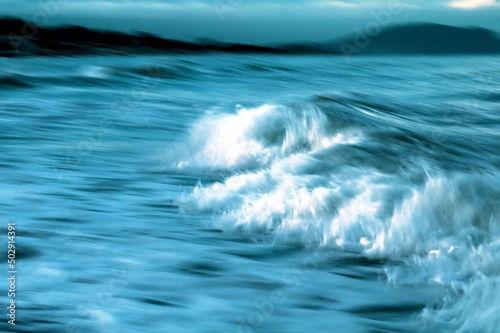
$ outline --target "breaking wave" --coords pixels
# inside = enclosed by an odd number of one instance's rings
[[[324,107],[320,103],[295,106],[265,105],[252,109],[239,108],[233,113],[209,113],[197,122],[184,145],[185,154],[178,157],[175,167],[184,170],[223,170],[226,176],[220,181],[198,184],[193,192],[182,196],[181,207],[185,212],[213,215],[212,223],[223,230],[253,234],[271,234],[277,242],[299,242],[312,247],[335,247],[369,257],[400,262],[404,265],[386,265],[387,280],[392,284],[438,283],[447,291],[437,305],[429,305],[417,318],[428,324],[437,323],[455,325],[451,329],[461,332],[499,332],[498,305],[492,307],[491,300],[499,298],[500,204],[500,172],[483,161],[457,164],[457,150],[468,159],[478,153],[463,144],[459,133],[449,135],[446,148],[436,144],[424,150],[419,147],[429,146],[431,129],[420,128],[401,121],[401,117],[377,113],[377,109],[336,101],[333,107]],[[483,168],[470,167],[478,162]]]

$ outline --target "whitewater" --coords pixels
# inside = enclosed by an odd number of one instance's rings
[[[40,332],[80,331],[133,332],[146,325],[149,332],[500,332],[500,60],[493,56],[359,56],[348,60],[338,56],[214,55],[197,56],[106,56],[2,59],[0,74],[3,221],[15,220],[19,226],[20,278],[19,320],[24,329]],[[113,292],[105,288],[113,278],[121,281],[121,289]],[[101,296],[103,287],[110,296],[104,301]]]

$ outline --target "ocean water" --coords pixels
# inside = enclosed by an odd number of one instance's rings
[[[4,332],[368,332],[500,332],[500,58],[492,56],[387,56],[373,57],[238,55],[31,57],[0,60],[0,147],[2,244],[6,250],[7,222],[16,221],[17,306],[16,327],[10,326],[4,313],[0,328]],[[0,299],[7,305],[8,283],[3,279]]]

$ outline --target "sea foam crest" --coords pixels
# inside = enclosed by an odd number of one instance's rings
[[[499,297],[500,213],[500,178],[498,172],[475,174],[460,172],[444,172],[423,162],[404,172],[390,173],[379,170],[370,165],[348,165],[343,162],[336,162],[336,156],[349,154],[351,150],[359,155],[364,144],[371,144],[360,136],[339,132],[329,118],[317,108],[311,107],[299,111],[283,107],[267,105],[253,110],[242,109],[236,114],[201,120],[194,130],[203,132],[203,139],[191,145],[200,149],[194,151],[194,157],[179,164],[184,169],[192,165],[233,170],[224,180],[204,186],[200,183],[191,194],[183,196],[181,205],[189,211],[214,214],[214,224],[222,229],[233,231],[238,230],[251,234],[262,233],[273,233],[277,241],[298,241],[311,246],[333,246],[345,249],[355,249],[368,257],[393,259],[406,265],[387,266],[386,270],[389,283],[400,284],[439,283],[452,292],[453,297],[443,297],[438,307],[427,307],[418,318],[427,322],[455,325],[454,329],[460,332],[479,331],[472,326],[482,321],[480,332],[498,332],[498,309],[491,306],[491,301]]]
[[[354,143],[358,138],[352,136],[346,137],[342,134],[330,135],[329,130],[331,124],[325,114],[312,104],[302,109],[271,105],[264,105],[254,109],[240,108],[236,114],[208,115],[200,120],[191,131],[191,136],[187,150],[189,154],[177,164],[179,168],[191,167],[224,169],[229,170],[233,169],[246,170],[265,166],[278,159],[298,153],[313,151],[336,144],[344,142]]]

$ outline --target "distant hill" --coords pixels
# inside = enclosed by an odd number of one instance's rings
[[[194,52],[198,53],[203,52],[260,53],[281,53],[286,51],[273,48],[241,44],[232,44],[216,42],[209,43],[194,43],[165,39],[146,33],[140,33],[132,35],[123,33],[93,30],[75,26],[67,26],[50,29],[36,27],[30,23],[15,19],[0,19],[0,56],[45,55],[67,55],[113,53],[121,54],[126,53],[145,53]]]
[[[322,43],[298,43],[271,47],[228,43],[206,40],[195,43],[166,39],[146,33],[129,34],[114,32],[93,30],[74,26],[67,26],[55,28],[38,28],[19,19],[0,19],[0,56],[7,57],[29,55],[69,55],[110,53],[115,54],[196,53],[212,52],[243,53],[310,54],[314,53],[359,55],[382,54],[483,54],[500,53],[500,38],[493,31],[477,28],[462,28],[433,24],[424,24],[395,27],[381,31],[378,35],[370,37],[357,34],[333,41]]]
[[[400,26],[382,31],[379,35],[372,37],[367,36],[369,41],[367,46],[360,48],[356,46],[355,38],[360,36],[352,36],[341,40],[334,43],[334,50],[341,50],[341,44],[344,43],[353,47],[357,47],[363,54],[477,54],[500,53],[500,40],[497,34],[489,30],[480,28],[461,28],[435,24],[417,24],[419,25]],[[359,42],[365,42],[360,37]]]

